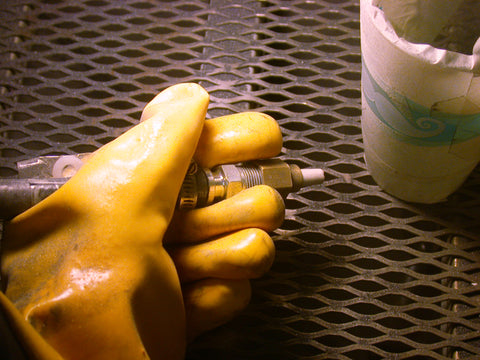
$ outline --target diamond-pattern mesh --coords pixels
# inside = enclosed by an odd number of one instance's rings
[[[278,253],[273,268],[266,276],[254,282],[253,300],[249,308],[232,322],[197,339],[188,350],[188,359],[301,359],[476,359],[480,354],[480,210],[480,173],[474,172],[463,187],[446,202],[432,206],[406,204],[381,191],[365,169],[360,122],[360,79],[359,2],[348,0],[182,1],[126,0],[8,0],[0,4],[0,80],[0,176],[15,176],[15,162],[40,155],[92,151],[119,135],[138,121],[143,106],[160,90],[176,82],[197,81],[211,93],[210,117],[246,110],[263,111],[278,119],[285,137],[282,157],[303,167],[323,167],[327,173],[324,186],[303,189],[287,198],[287,219],[275,235]]]

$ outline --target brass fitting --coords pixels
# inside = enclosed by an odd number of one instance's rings
[[[199,169],[194,173],[188,174],[180,192],[178,207],[184,209],[207,206],[213,203],[230,197],[249,187],[264,184],[275,188],[281,195],[285,197],[290,193],[298,190],[302,187],[322,183],[324,179],[324,172],[320,169],[305,169],[301,170],[297,165],[287,163],[279,159],[266,159],[246,162],[236,165],[221,165],[211,169]]]

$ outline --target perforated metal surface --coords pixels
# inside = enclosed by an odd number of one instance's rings
[[[91,151],[117,136],[137,122],[142,108],[159,90],[177,82],[198,81],[211,93],[210,117],[245,110],[265,111],[275,117],[282,127],[285,142],[282,157],[304,167],[324,167],[327,177],[323,187],[308,188],[288,197],[286,222],[275,234],[277,256],[273,268],[265,277],[254,282],[253,304],[234,321],[198,339],[189,348],[188,359],[303,359],[476,359],[480,354],[480,279],[480,173],[472,173],[466,184],[445,203],[433,206],[419,206],[400,202],[380,190],[365,169],[360,124],[360,78],[359,1],[326,0],[308,1],[191,1],[115,0],[63,1],[9,0],[0,4],[0,50],[1,54],[0,87],[0,176],[15,176],[15,162],[39,155]]]

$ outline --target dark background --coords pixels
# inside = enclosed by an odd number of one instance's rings
[[[253,282],[254,291],[251,306],[234,321],[198,339],[189,348],[187,359],[476,359],[480,353],[479,261],[480,253],[480,176],[478,169],[447,202],[432,206],[406,204],[381,191],[365,169],[361,131],[359,2],[343,0],[291,1],[283,0],[260,1],[46,0],[4,0],[0,5],[0,177],[15,177],[15,162],[40,155],[93,151],[137,123],[142,109],[155,94],[171,84],[188,81],[200,82],[211,94],[210,117],[247,110],[264,111],[279,121],[284,135],[284,146],[281,157],[304,167],[322,167],[327,175],[323,186],[306,188],[288,198],[286,222],[274,235],[277,247],[276,263],[266,276]]]

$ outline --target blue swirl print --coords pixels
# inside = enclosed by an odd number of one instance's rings
[[[405,142],[423,146],[435,146],[448,145],[454,142],[462,142],[480,135],[480,114],[466,115],[460,115],[434,111],[409,99],[404,96],[377,83],[367,68],[364,61],[362,61],[362,89],[366,103],[375,115],[386,125],[391,128],[399,139]]]

